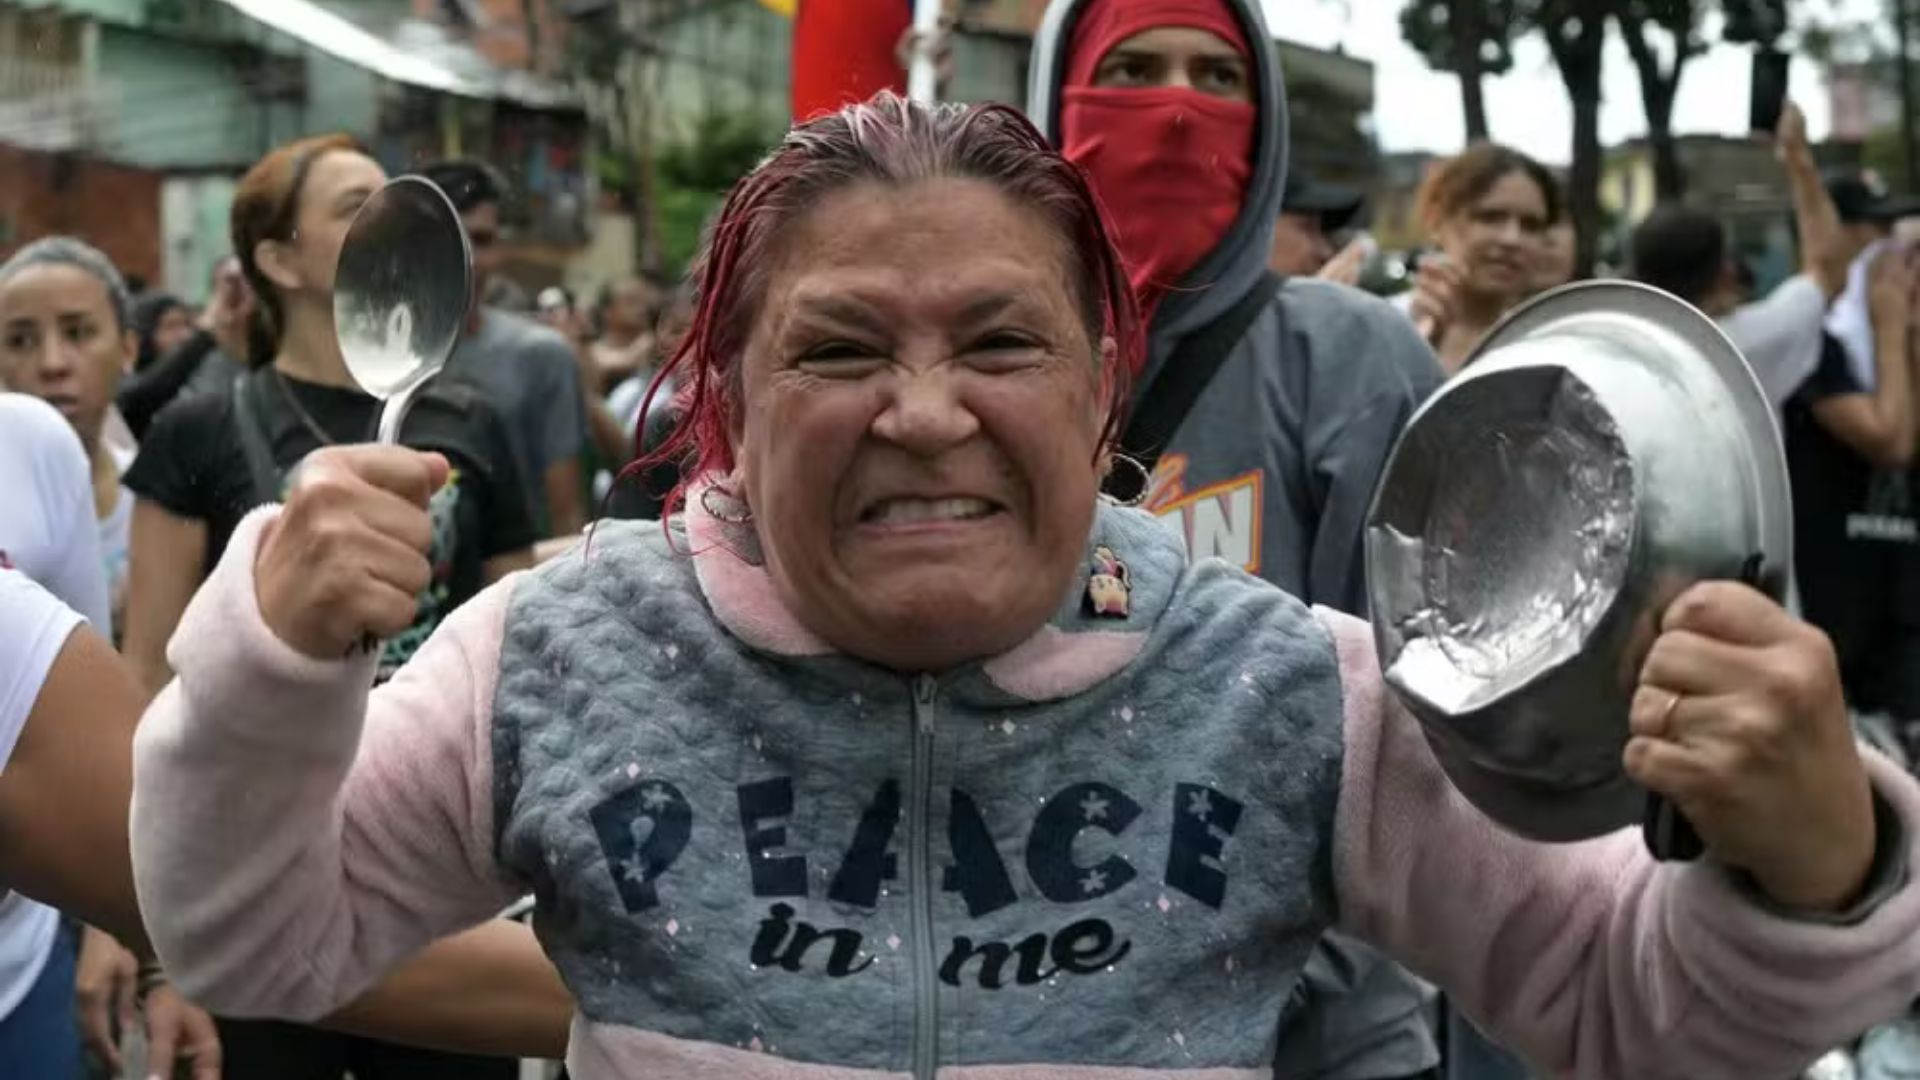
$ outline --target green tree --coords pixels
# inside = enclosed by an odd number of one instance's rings
[[[1906,174],[1905,141],[1897,125],[1878,130],[1869,135],[1862,146],[1862,166],[1888,180],[1894,186],[1903,191],[1912,191],[1916,182]]]
[[[680,275],[697,252],[705,225],[736,181],[751,171],[781,136],[752,116],[718,113],[700,123],[689,138],[661,147],[657,159],[658,180],[656,193],[660,270],[672,275]]]
[[[1523,16],[1525,28],[1543,37],[1568,96],[1573,118],[1571,164],[1568,180],[1568,205],[1576,236],[1575,276],[1589,276],[1594,268],[1601,211],[1599,196],[1601,153],[1599,134],[1599,113],[1602,97],[1603,52],[1608,22],[1613,13],[1614,0],[1530,0]]]
[[[1516,0],[1408,0],[1400,15],[1401,37],[1422,56],[1430,68],[1455,74],[1459,81],[1468,142],[1489,138],[1483,83],[1484,77],[1504,74],[1512,67],[1512,40],[1515,27]]]
[[[1769,48],[1777,45],[1788,29],[1787,0],[1689,0],[1613,0],[1615,20],[1638,77],[1653,163],[1656,191],[1661,198],[1678,198],[1685,193],[1686,179],[1672,128],[1672,115],[1682,77],[1689,61],[1707,51],[1708,43],[1701,30],[1705,14],[1716,5],[1724,14],[1723,38],[1727,43]]]
[[[661,96],[662,37],[672,25],[695,11],[702,0],[569,0],[566,11],[573,24],[568,39],[574,80],[584,96],[598,137],[596,175],[634,214],[637,231],[635,270],[657,272],[663,268],[661,194],[658,190],[656,105]]]
[[[1685,192],[1686,180],[1672,127],[1672,115],[1681,80],[1688,62],[1708,48],[1700,30],[1703,0],[1616,0],[1614,16],[1638,78],[1653,160],[1655,187],[1660,198],[1677,198]],[[1667,55],[1663,57],[1653,32],[1665,38]],[[1731,0],[1730,6],[1740,7],[1740,0]]]

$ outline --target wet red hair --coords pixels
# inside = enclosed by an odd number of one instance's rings
[[[1111,339],[1117,348],[1101,352],[1103,388],[1110,403],[1099,444],[1102,455],[1114,443],[1127,405],[1128,377],[1144,344],[1135,301],[1096,197],[1081,171],[1058,154],[1020,112],[1006,106],[922,105],[885,93],[796,127],[758,167],[735,185],[709,231],[691,274],[697,301],[691,324],[649,389],[649,402],[668,378],[675,380],[678,420],[670,437],[624,470],[639,477],[658,465],[681,464],[683,479],[665,504],[669,513],[684,502],[687,485],[701,475],[729,473],[734,465],[729,433],[741,401],[741,355],[759,312],[771,252],[782,230],[835,189],[867,180],[900,186],[941,177],[988,181],[1013,201],[1037,210],[1056,227],[1080,265],[1072,283],[1093,340]]]

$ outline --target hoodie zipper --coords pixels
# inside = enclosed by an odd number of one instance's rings
[[[915,1002],[913,1030],[912,1073],[915,1080],[934,1080],[937,1060],[938,1017],[932,906],[933,880],[928,833],[931,827],[933,806],[932,785],[937,681],[932,675],[921,675],[913,682],[913,771],[909,810],[908,853],[911,906],[910,919],[914,952],[913,973]]]

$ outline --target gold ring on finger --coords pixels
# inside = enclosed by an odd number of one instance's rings
[[[1677,708],[1683,699],[1683,695],[1676,693],[1671,693],[1668,701],[1661,714],[1659,728],[1662,734],[1668,734],[1670,721]]]

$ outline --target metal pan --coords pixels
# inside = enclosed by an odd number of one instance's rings
[[[1791,563],[1791,508],[1784,457],[1772,407],[1739,352],[1705,315],[1662,291],[1627,282],[1590,282],[1553,290],[1515,312],[1492,332],[1462,372],[1414,415],[1383,472],[1370,513],[1366,556],[1374,630],[1387,683],[1419,721],[1450,780],[1477,807],[1508,829],[1538,840],[1567,841],[1595,836],[1641,821],[1647,798],[1621,770],[1629,703],[1665,604],[1695,582],[1747,574],[1757,561],[1783,572]]]

